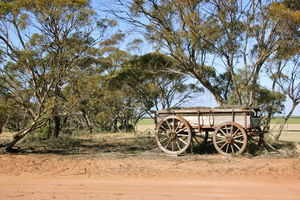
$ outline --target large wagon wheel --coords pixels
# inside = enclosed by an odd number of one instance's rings
[[[156,138],[158,145],[163,152],[174,155],[178,155],[186,151],[189,146],[191,142],[192,135],[191,133],[191,129],[189,124],[186,120],[179,116],[173,115],[175,116],[169,116],[162,120],[161,120],[156,129]]]
[[[213,139],[213,143],[217,151],[222,154],[242,154],[245,149],[247,145],[247,135],[243,127],[237,123],[233,122],[224,122],[217,127],[214,133]]]

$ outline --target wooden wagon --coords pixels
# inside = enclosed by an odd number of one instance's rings
[[[204,145],[208,139],[209,135],[211,136],[215,149],[222,154],[240,154],[244,152],[247,146],[250,141],[257,143],[258,146],[261,141],[262,135],[260,128],[261,117],[259,115],[259,108],[239,107],[224,108],[220,107],[213,108],[195,107],[190,107],[188,108],[178,108],[156,111],[155,114],[155,131],[157,143],[160,149],[167,154],[178,155],[184,152],[192,145]]]

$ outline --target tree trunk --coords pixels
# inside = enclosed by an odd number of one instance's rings
[[[54,123],[54,128],[53,137],[57,138],[59,136],[60,130],[61,129],[60,122],[61,120],[59,116],[55,116],[53,117]]]
[[[219,92],[217,92],[217,91],[205,77],[202,73],[195,70],[194,70],[190,72],[195,76],[195,77],[204,87],[210,91],[210,92],[214,97],[216,101],[220,106],[225,105],[226,105],[227,102],[223,99]]]
[[[16,134],[13,136],[13,140],[10,142],[5,144],[4,147],[7,149],[5,150],[9,152],[13,151],[13,149],[12,147],[19,141],[23,138],[30,132],[40,128],[46,124],[48,120],[44,119],[43,120],[35,121],[29,126]]]
[[[0,135],[2,132],[3,126],[4,126],[8,118],[6,117],[7,118],[2,118],[0,121]]]
[[[253,78],[252,83],[247,83],[250,84],[251,84],[250,90],[250,94],[248,102],[248,105],[246,106],[258,106],[256,105],[255,104],[256,92],[257,82],[259,78],[259,72],[260,72],[264,62],[264,59],[262,60],[258,63],[257,64],[255,68],[256,68],[254,75],[253,73]]]
[[[263,132],[267,131],[268,133],[270,129],[270,123],[272,118],[273,112],[274,100],[272,100],[269,105],[267,109],[267,118],[265,124]],[[273,80],[272,87],[272,93],[274,93],[276,84],[276,81]]]
[[[286,116],[281,124],[279,129],[275,137],[275,141],[278,141],[280,137],[284,126],[288,120],[289,118],[292,114],[294,110],[297,105],[294,101],[293,104],[292,108],[287,116]]]
[[[6,151],[11,152],[13,151],[13,148],[12,147],[19,141],[27,135],[27,133],[29,133],[32,129],[34,125],[31,126],[24,130],[18,133],[13,136],[13,140],[5,145],[5,147]]]
[[[86,124],[90,132],[91,134],[92,132],[92,128],[93,130],[91,123],[87,114],[83,111],[82,112],[83,116],[86,122]]]

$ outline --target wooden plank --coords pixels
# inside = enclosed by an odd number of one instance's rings
[[[229,108],[199,108],[191,107],[189,108],[172,109],[156,111],[157,116],[157,120],[159,121],[166,117],[170,115],[178,115],[182,117],[193,127],[199,127],[202,129],[209,128],[209,129],[217,127],[220,124],[224,122],[235,122],[239,124],[246,129],[259,127],[261,119],[260,117],[254,117],[254,113],[259,109],[255,108],[239,107]]]
[[[232,116],[230,115],[200,115],[199,117],[194,115],[189,115],[185,116],[183,115],[179,115],[182,117],[192,126],[195,127],[201,126],[199,127],[215,127],[224,122],[231,122],[232,120]],[[260,119],[262,118],[256,117],[252,117],[249,115],[244,116],[243,114],[241,115],[235,115],[234,118],[234,122],[238,123],[239,124],[246,129],[251,128],[259,127],[260,125]],[[157,120],[159,121],[163,119],[169,115],[158,115]]]

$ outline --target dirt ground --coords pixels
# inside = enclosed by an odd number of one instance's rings
[[[93,157],[77,155],[33,154],[20,155],[2,154],[0,158],[0,199],[4,200],[9,199],[31,200],[52,199],[109,199],[130,200],[134,199],[145,200],[163,200],[172,199],[179,200],[208,199],[272,199],[293,200],[300,199],[300,158],[277,158],[255,157],[224,157],[220,155],[206,155],[175,157],[169,157],[159,154],[157,159],[146,155],[132,156]]]
[[[288,155],[284,153],[253,156],[245,155],[234,157],[225,157],[216,153],[190,154],[176,157],[163,154],[157,148],[151,137],[135,137],[119,135],[119,141],[115,141],[116,134],[89,139],[85,138],[70,144],[75,146],[65,146],[55,150],[50,151],[43,145],[32,146],[30,142],[29,147],[23,146],[23,151],[13,154],[0,152],[0,200],[48,200],[52,199],[67,200],[95,199],[100,200],[190,200],[199,199],[246,200],[260,199],[285,200],[300,200],[300,158],[299,153]],[[294,135],[292,141],[299,140],[299,128],[290,127]],[[2,134],[1,138],[11,137],[10,134]],[[132,144],[142,144],[136,146]]]

